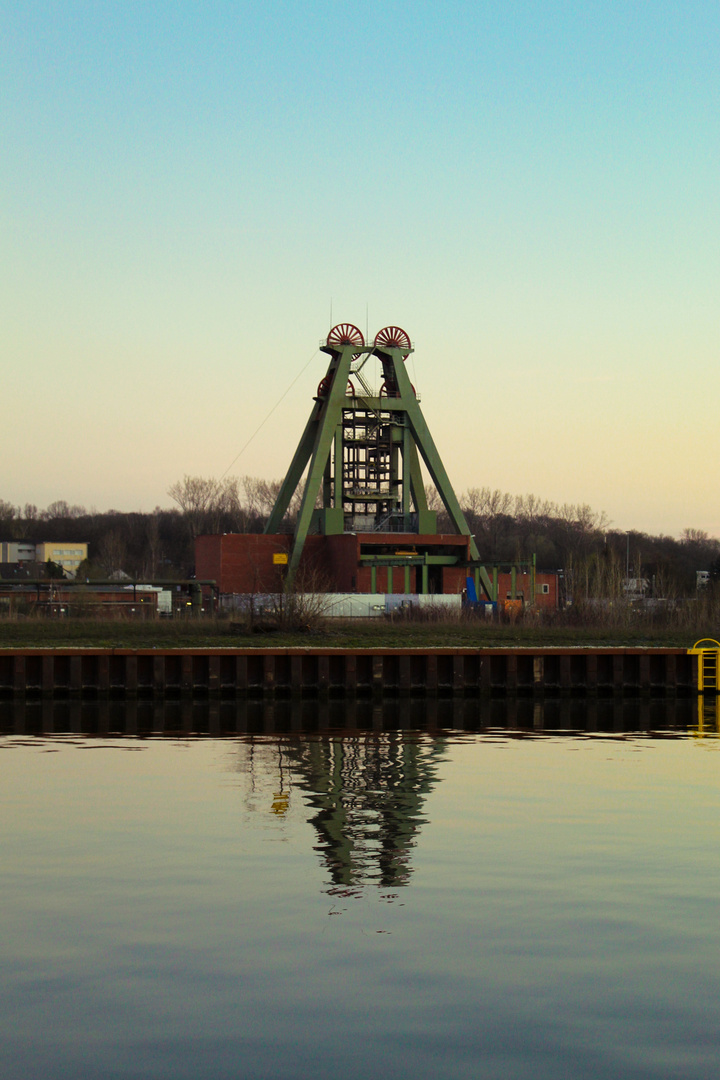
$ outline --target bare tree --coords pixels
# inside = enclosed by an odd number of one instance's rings
[[[557,515],[558,508],[552,501],[542,499],[532,494],[515,496],[515,515],[519,521],[532,525],[540,520]]]
[[[500,514],[508,514],[512,511],[513,500],[512,496],[502,492],[498,489],[492,490],[488,487],[474,487],[467,490],[462,497],[462,503],[467,512],[476,517],[483,518]]]
[[[13,529],[16,516],[15,507],[10,503],[0,499],[0,529],[5,536],[10,536]]]
[[[144,569],[144,576],[148,576],[153,578],[157,577],[161,551],[160,522],[158,507],[156,511],[147,517],[146,526],[146,555]]]
[[[208,513],[217,499],[219,486],[218,481],[212,478],[185,475],[182,481],[175,482],[168,490],[168,495],[178,504],[182,511],[193,539],[205,531]]]
[[[707,532],[696,528],[686,528],[682,530],[680,537],[680,543],[687,545],[706,545],[710,539]]]
[[[99,546],[98,561],[107,577],[118,571],[123,571],[127,555],[127,547],[124,537],[119,529],[111,529],[104,536]]]
[[[248,519],[260,519],[269,517],[274,507],[282,485],[282,480],[266,481],[255,477],[245,476],[242,482],[246,500],[246,508]],[[284,521],[285,526],[293,524],[299,511],[303,496],[303,485],[299,484],[292,497]]]
[[[64,500],[56,500],[40,513],[39,518],[46,521],[62,519],[70,519],[84,517],[87,512],[85,507],[80,505],[70,505]]]
[[[228,528],[247,527],[249,517],[260,512],[269,501],[268,486],[266,482],[245,477],[242,481],[246,500],[244,505],[240,493],[240,483],[237,477],[226,477],[219,479],[186,476],[168,489],[168,494],[178,505],[182,511],[192,539],[204,533],[216,533]]]

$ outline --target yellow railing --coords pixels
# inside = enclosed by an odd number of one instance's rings
[[[720,694],[720,685],[718,681],[720,669],[720,642],[710,638],[703,638],[696,642],[693,648],[688,650],[689,654],[698,656],[698,675],[697,684],[698,694]]]

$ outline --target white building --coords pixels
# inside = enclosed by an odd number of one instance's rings
[[[36,558],[36,548],[35,544],[24,542],[0,542],[0,562],[7,563],[13,563],[34,562]]]

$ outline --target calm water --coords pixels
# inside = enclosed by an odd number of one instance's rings
[[[4,1078],[314,1078],[615,1078],[716,1077],[719,1063],[720,931],[720,745],[713,716],[698,720],[695,702],[671,704],[491,703],[440,701],[428,710],[423,703],[262,705],[32,705],[0,709],[2,932],[0,940],[0,1074]]]

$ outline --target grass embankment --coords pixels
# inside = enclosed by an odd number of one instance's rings
[[[297,631],[267,628],[260,633],[235,626],[224,618],[181,621],[138,622],[71,619],[61,621],[42,618],[0,619],[0,648],[57,648],[80,647],[123,648],[224,648],[333,647],[342,648],[513,647],[592,646],[619,647],[690,647],[702,636],[718,637],[720,628],[629,626],[585,626],[541,625],[525,622],[506,624],[470,619],[417,622],[405,619],[394,621],[381,619],[324,621],[311,630]]]

